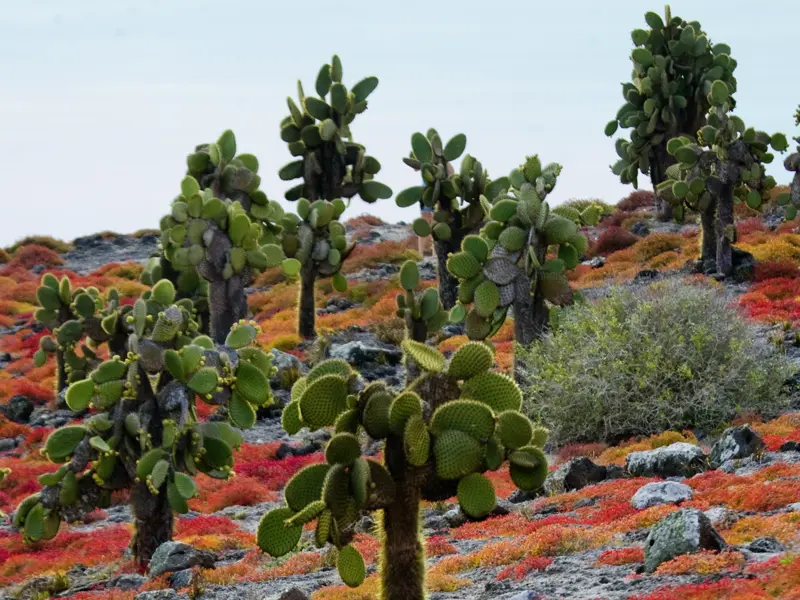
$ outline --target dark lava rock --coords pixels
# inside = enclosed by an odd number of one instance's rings
[[[638,221],[630,227],[630,232],[638,236],[645,236],[649,235],[650,231],[649,227],[645,221]]]
[[[595,464],[588,457],[577,457],[563,464],[555,471],[548,475],[544,485],[545,491],[549,494],[557,494],[578,489],[604,481],[607,477],[607,470],[605,466]]]
[[[793,451],[796,452],[800,452],[800,442],[794,441],[788,441],[783,443],[780,447],[780,452],[789,452]]]
[[[749,551],[756,553],[777,553],[784,552],[786,549],[784,545],[773,536],[766,536],[764,537],[760,537],[753,540],[746,546]]]
[[[711,450],[710,459],[710,463],[713,468],[717,468],[723,463],[729,460],[739,459],[748,457],[760,450],[764,448],[764,443],[758,433],[752,429],[748,424],[730,428],[725,430],[720,438],[714,445]]]
[[[14,394],[5,405],[0,405],[0,411],[10,420],[16,423],[27,424],[34,409],[34,404],[26,397],[20,394]]]
[[[638,272],[634,278],[634,281],[638,281],[656,279],[659,275],[659,271],[652,269],[646,269]]]
[[[205,568],[213,568],[216,561],[216,555],[211,552],[196,549],[190,545],[179,542],[171,541],[162,544],[156,549],[150,561],[149,573],[152,578],[164,573],[184,570],[196,566],[201,566]]]
[[[726,543],[714,528],[707,516],[697,509],[682,509],[670,514],[654,525],[651,530],[645,543],[645,571],[651,573],[661,564],[679,555],[693,553],[703,549],[719,551],[726,547]]]

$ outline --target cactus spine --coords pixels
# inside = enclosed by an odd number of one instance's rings
[[[459,173],[455,173],[452,163],[463,154],[467,140],[465,134],[456,134],[444,145],[436,129],[429,129],[426,136],[418,131],[411,136],[412,153],[402,161],[416,171],[421,171],[423,185],[408,188],[397,194],[396,203],[401,207],[419,205],[434,209],[434,221],[431,226],[423,217],[413,221],[413,231],[420,237],[432,236],[438,263],[439,293],[443,306],[449,310],[456,304],[458,292],[458,281],[446,268],[448,254],[459,251],[464,236],[477,232],[484,219],[484,213],[479,198],[483,193],[492,198],[501,188],[509,186],[506,178],[491,183],[482,164],[470,155],[466,155],[462,161]]]
[[[110,287],[104,298],[96,287],[74,288],[68,277],[64,276],[59,280],[48,272],[42,278],[36,296],[40,307],[34,314],[34,318],[43,325],[51,329],[52,335],[40,337],[39,348],[34,355],[34,364],[38,367],[44,365],[49,354],[55,354],[57,363],[56,376],[56,394],[60,394],[71,382],[81,379],[99,362],[96,352],[101,344],[108,343],[112,354],[122,353],[127,336],[119,328],[116,313],[119,306],[119,295],[116,289]]]
[[[23,501],[16,511],[14,525],[23,531],[28,542],[55,537],[61,521],[73,522],[94,508],[107,506],[113,490],[130,489],[132,513],[136,532],[132,542],[135,559],[144,566],[160,544],[171,539],[173,512],[186,513],[188,500],[197,492],[192,477],[200,471],[218,479],[232,476],[233,451],[242,441],[241,435],[226,422],[198,423],[195,410],[196,397],[212,404],[226,404],[230,420],[239,427],[252,427],[256,408],[272,402],[268,378],[274,372],[269,355],[251,345],[259,331],[253,322],[236,323],[222,346],[216,345],[206,336],[198,336],[190,300],[175,301],[175,289],[169,280],[161,280],[131,306],[120,307],[116,316],[127,333],[126,352],[96,366],[85,378],[70,384],[66,394],[67,404],[77,412],[91,407],[98,410],[81,424],[62,427],[50,434],[43,451],[51,461],[61,465],[57,471],[39,477],[44,489]]]
[[[494,335],[504,323],[509,310],[513,306],[516,342],[527,345],[546,331],[552,306],[563,306],[572,302],[573,294],[565,273],[577,265],[588,246],[588,241],[579,230],[580,225],[596,223],[600,215],[598,207],[590,206],[582,213],[570,212],[565,216],[552,212],[545,199],[556,185],[562,167],[554,162],[543,167],[536,154],[510,173],[508,189],[502,189],[491,201],[481,195],[481,203],[489,219],[478,235],[469,235],[464,238],[460,252],[451,255],[447,262],[448,270],[459,279],[459,301],[450,313],[451,322],[465,322],[467,336],[474,340],[484,340]],[[549,249],[557,250],[557,258],[549,258]]]
[[[278,245],[283,211],[277,202],[269,200],[264,192],[259,189],[258,160],[251,154],[236,154],[236,140],[232,131],[226,130],[215,143],[200,145],[187,159],[188,173],[181,183],[181,194],[173,200],[170,214],[161,219],[161,244],[164,256],[183,276],[178,285],[184,295],[192,293],[202,278],[206,283],[209,305],[209,334],[216,344],[223,343],[233,325],[247,316],[245,288],[251,283],[253,275],[268,267],[279,266],[282,255]]]
[[[730,88],[719,79],[710,86],[708,96],[712,106],[708,114],[707,125],[700,129],[696,139],[684,135],[669,141],[668,150],[678,162],[668,169],[668,179],[658,186],[663,198],[677,207],[680,215],[684,204],[702,213],[704,226],[703,233],[703,258],[708,262],[711,257],[706,255],[714,247],[706,239],[716,235],[715,260],[716,271],[728,277],[733,271],[732,246],[736,239],[733,211],[734,202],[745,202],[750,209],[758,211],[776,184],[775,178],[766,174],[764,165],[773,161],[774,157],[768,150],[783,152],[789,147],[786,136],[780,132],[773,135],[747,127],[740,117],[729,114],[733,107],[730,96]],[[713,230],[708,223],[716,205],[716,220]]]
[[[364,580],[363,560],[351,543],[361,513],[379,510],[382,544],[379,567],[383,600],[423,600],[425,575],[424,550],[419,518],[420,502],[442,500],[456,495],[464,512],[472,519],[482,519],[495,508],[496,496],[490,480],[482,474],[509,461],[515,483],[522,489],[538,490],[547,475],[547,461],[541,449],[547,438],[545,429],[535,428],[521,412],[521,390],[510,377],[490,371],[495,356],[489,343],[472,341],[459,348],[448,362],[438,350],[407,338],[403,343],[404,354],[418,366],[421,374],[396,395],[381,381],[364,386],[357,372],[341,359],[331,359],[318,364],[292,387],[292,401],[284,408],[283,424],[290,435],[305,427],[312,429],[333,426],[335,431],[326,448],[326,464],[309,466],[297,473],[285,488],[286,507],[266,512],[259,525],[257,538],[260,549],[274,556],[285,555],[299,543],[304,524],[317,520],[313,538],[319,548],[330,542],[339,549],[338,569],[344,583],[355,588]],[[363,432],[374,440],[385,440],[383,464],[362,456],[359,435]],[[406,266],[402,283],[407,290],[413,282]]]
[[[299,202],[295,228],[288,242],[284,238],[283,249],[288,258],[283,269],[290,276],[300,275],[300,295],[298,311],[298,334],[306,338],[316,337],[314,285],[319,276],[335,276],[334,287],[346,289],[346,280],[339,273],[341,263],[352,249],[344,240],[344,228],[337,220],[346,207],[345,202],[357,195],[368,204],[392,196],[391,188],[373,178],[382,169],[379,161],[365,152],[365,147],[352,141],[350,126],[356,117],[367,109],[367,98],[378,85],[378,77],[365,77],[348,90],[342,82],[342,62],[335,54],[330,64],[323,64],[314,83],[317,96],[307,96],[300,81],[298,81],[298,102],[287,96],[287,102],[290,113],[280,124],[280,134],[295,160],[283,166],[278,173],[282,181],[303,180],[286,192],[285,198],[290,201],[304,200],[305,206]]]
[[[705,116],[711,106],[707,98],[712,82],[722,80],[732,94],[736,89],[736,80],[733,73],[737,63],[730,55],[730,48],[724,44],[711,45],[699,22],[688,22],[672,14],[668,5],[663,18],[653,11],[644,14],[648,29],[634,29],[631,34],[634,47],[631,56],[633,67],[631,80],[622,84],[622,91],[625,102],[614,119],[605,126],[606,136],[612,137],[619,127],[633,129],[629,139],[618,138],[615,145],[619,160],[612,166],[613,173],[618,176],[623,184],[631,183],[637,188],[638,172],[650,176],[656,196],[659,219],[667,221],[672,217],[671,205],[658,196],[658,186],[667,178],[666,169],[675,162],[666,147],[670,139],[684,135],[694,135],[705,123]]]

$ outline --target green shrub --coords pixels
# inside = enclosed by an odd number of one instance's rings
[[[12,255],[21,247],[31,245],[37,245],[46,247],[60,254],[68,252],[73,246],[69,243],[49,236],[35,235],[31,235],[19,240],[12,245],[6,248],[7,252]]]
[[[606,216],[614,214],[617,210],[617,207],[596,198],[590,198],[584,199],[574,198],[566,201],[557,206],[563,206],[570,207],[582,212],[591,206],[598,206],[601,210],[601,216]]]
[[[671,279],[635,291],[618,287],[594,304],[581,304],[562,311],[557,330],[540,342],[517,350],[524,359],[525,411],[552,429],[553,440],[559,443],[600,440],[613,442],[629,436],[693,427],[712,430],[742,412],[753,412],[768,416],[780,410],[788,401],[781,394],[781,385],[793,371],[787,360],[756,341],[756,332],[727,302],[723,295],[706,284],[698,285]]]

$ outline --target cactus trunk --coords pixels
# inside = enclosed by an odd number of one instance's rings
[[[712,203],[707,209],[701,212],[701,259],[704,269],[709,265],[716,261],[717,247],[717,234],[715,224],[715,205]]]
[[[61,349],[56,351],[57,373],[57,383],[56,396],[68,385],[67,381],[66,368],[64,353]]]
[[[716,236],[717,240],[716,259],[717,272],[727,276],[731,274],[733,270],[732,257],[732,241],[729,234],[730,228],[734,227],[733,202],[733,185],[729,183],[723,185],[722,190],[718,199],[717,216],[717,227]]]
[[[522,299],[515,299],[513,306],[515,341],[524,346],[528,346],[536,340],[542,338],[547,328],[549,313],[545,300],[538,286],[534,295],[529,295]],[[537,241],[536,252],[537,258],[541,264],[545,262],[547,244],[541,239]],[[521,359],[515,353],[513,367],[515,380],[520,381],[521,374],[524,370],[524,365]]]
[[[655,147],[651,155],[651,167],[650,171],[654,194],[656,212],[658,220],[664,222],[671,220],[673,215],[672,205],[665,200],[659,197],[657,188],[666,178],[666,170],[672,163],[671,157],[666,150],[666,143],[664,142]]]
[[[406,465],[402,438],[393,436],[386,441],[386,465],[395,483],[396,493],[393,503],[383,510],[382,522],[383,536],[379,568],[382,581],[381,600],[424,600],[425,558],[420,528],[419,514],[421,495],[419,483],[413,475],[411,468]]]
[[[311,339],[316,337],[315,323],[316,312],[315,297],[315,283],[317,275],[317,269],[313,261],[310,261],[302,267],[300,275],[300,296],[298,310],[298,331],[299,335],[306,339]]]
[[[437,271],[439,279],[439,295],[442,305],[445,310],[449,310],[455,306],[458,298],[458,279],[448,270],[446,264],[449,253],[456,253],[460,251],[460,247],[463,236],[457,234],[457,230],[452,233],[453,237],[449,241],[437,240],[434,242],[434,246],[437,259]]]
[[[141,482],[134,485],[131,491],[131,507],[135,533],[131,543],[135,561],[141,567],[147,566],[153,554],[160,544],[172,540],[173,513],[164,492],[155,496],[151,494],[145,482]]]
[[[210,324],[210,337],[218,344],[224,344],[225,340],[233,325],[240,320],[245,318],[247,314],[247,307],[246,296],[244,292],[245,284],[240,276],[234,275],[228,279],[214,279],[209,282]]]

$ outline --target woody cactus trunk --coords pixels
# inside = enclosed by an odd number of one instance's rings
[[[770,192],[776,185],[775,178],[766,174],[765,166],[775,159],[769,149],[784,153],[788,147],[786,136],[780,132],[772,135],[747,127],[740,117],[731,114],[730,87],[720,79],[709,86],[708,96],[712,107],[709,112],[706,125],[697,132],[697,138],[683,136],[670,140],[668,150],[679,162],[669,170],[670,179],[659,186],[664,198],[682,210],[684,204],[696,208],[703,214],[716,208],[716,222],[712,231],[703,231],[703,262],[710,262],[711,244],[705,239],[716,232],[715,263],[716,271],[727,277],[733,273],[733,245],[737,239],[733,213],[735,202],[744,202],[749,209],[757,212],[770,197]]]
[[[619,127],[633,129],[629,139],[618,138],[615,145],[619,160],[612,167],[613,173],[618,176],[623,184],[631,184],[638,188],[638,172],[650,176],[656,197],[658,219],[665,221],[673,218],[673,206],[660,195],[659,185],[668,178],[667,169],[676,162],[667,149],[668,140],[683,135],[694,135],[705,123],[705,116],[709,109],[708,86],[715,80],[723,80],[733,94],[736,89],[736,78],[732,75],[737,63],[730,55],[730,48],[724,44],[712,45],[698,21],[689,22],[672,15],[668,5],[663,18],[653,11],[644,14],[648,29],[635,29],[630,33],[634,47],[630,57],[633,64],[631,80],[622,84],[622,91],[625,102],[614,119],[605,126],[606,136],[612,137]]]
[[[229,419],[240,428],[254,425],[256,408],[272,402],[268,377],[275,373],[270,356],[252,345],[258,331],[255,323],[236,323],[222,347],[206,336],[197,336],[190,300],[175,302],[175,289],[169,280],[162,280],[133,304],[120,307],[117,315],[128,331],[125,356],[116,355],[96,367],[85,378],[72,383],[65,394],[68,406],[78,412],[92,407],[97,411],[80,424],[57,428],[45,442],[44,454],[53,462],[63,465],[57,471],[39,476],[43,489],[22,501],[14,517],[14,525],[23,531],[26,542],[52,539],[57,534],[61,521],[74,522],[96,507],[108,507],[112,491],[129,489],[135,534],[132,541],[133,554],[139,565],[146,566],[157,547],[172,538],[173,512],[187,513],[187,502],[197,493],[193,477],[199,472],[224,480],[232,475],[233,450],[242,443],[242,436],[226,422],[198,422],[195,407],[197,397],[213,405],[227,405]]]
[[[484,220],[484,213],[479,200],[482,193],[494,198],[494,192],[508,186],[507,178],[491,183],[481,163],[468,154],[463,158],[458,175],[452,165],[464,152],[467,140],[464,134],[456,134],[444,145],[436,129],[429,129],[426,136],[418,131],[411,136],[412,153],[404,162],[422,175],[423,185],[410,187],[399,193],[396,198],[397,205],[401,207],[420,205],[434,210],[433,224],[421,217],[413,222],[413,231],[420,237],[432,236],[438,263],[439,293],[442,304],[448,310],[457,304],[458,280],[445,268],[448,255],[458,251],[465,236],[477,232]]]
[[[377,87],[379,78],[372,76],[362,79],[349,90],[342,82],[343,70],[340,58],[334,55],[330,64],[323,64],[314,83],[317,97],[305,95],[302,83],[298,81],[298,102],[288,96],[287,101],[290,114],[281,121],[280,134],[295,160],[282,167],[278,174],[283,181],[302,179],[301,183],[288,190],[284,197],[290,201],[305,201],[306,206],[298,205],[296,227],[282,243],[287,258],[283,270],[290,276],[300,276],[298,316],[298,333],[305,338],[316,338],[315,319],[315,283],[320,276],[332,276],[340,272],[341,263],[353,248],[346,248],[343,226],[337,221],[332,230],[329,224],[339,217],[351,199],[357,195],[369,204],[392,196],[391,188],[373,179],[381,168],[379,161],[365,152],[365,147],[352,141],[350,126],[357,116],[367,109],[367,98]],[[347,286],[342,276],[335,282],[339,288]]]
[[[174,268],[185,273],[191,279],[198,275],[208,282],[209,334],[216,344],[222,344],[234,324],[247,316],[247,302],[245,288],[250,285],[255,274],[267,268],[278,266],[283,257],[279,244],[283,211],[277,202],[269,200],[264,192],[259,189],[258,160],[251,154],[236,154],[236,140],[232,131],[226,130],[215,143],[200,145],[187,159],[189,173],[181,182],[181,194],[172,202],[171,213],[161,219],[161,245],[165,257]]]
[[[542,167],[539,156],[527,157],[525,163],[510,173],[508,189],[502,189],[492,201],[481,195],[482,208],[489,219],[478,235],[469,235],[464,238],[460,251],[451,255],[447,262],[447,268],[459,281],[459,300],[450,313],[451,322],[465,322],[467,336],[473,340],[484,340],[494,335],[504,323],[509,311],[513,307],[515,338],[518,343],[526,345],[541,337],[546,330],[551,317],[551,307],[565,306],[573,302],[573,292],[566,278],[566,272],[576,267],[588,247],[588,241],[579,229],[581,225],[595,224],[600,216],[600,209],[592,204],[581,213],[573,209],[557,214],[551,210],[545,199],[555,186],[562,167],[554,162]]]
[[[797,215],[797,211],[800,206],[800,136],[793,138],[798,144],[795,152],[789,155],[784,161],[784,165],[787,170],[794,173],[789,192],[788,197],[781,198],[783,204],[788,205],[786,209],[786,219],[793,220]],[[795,116],[795,125],[800,127],[800,107],[798,107]]]
[[[521,490],[539,490],[548,472],[546,458],[541,449],[547,438],[548,430],[532,424],[520,411],[522,396],[519,388],[509,376],[490,371],[495,359],[490,344],[472,341],[458,349],[449,361],[439,351],[407,338],[403,343],[404,355],[418,365],[421,374],[397,394],[380,381],[364,385],[358,374],[342,359],[331,359],[318,364],[292,387],[292,400],[283,411],[282,424],[291,435],[306,427],[312,430],[333,426],[335,431],[325,449],[326,462],[305,467],[290,480],[284,491],[286,506],[269,511],[261,519],[257,533],[258,546],[274,557],[286,555],[299,544],[305,524],[316,521],[312,539],[319,548],[331,542],[337,549],[337,569],[345,585],[356,588],[365,580],[366,566],[361,554],[352,543],[356,525],[364,513],[378,511],[381,536],[379,567],[382,600],[423,600],[425,596],[425,554],[419,519],[421,500],[436,501],[456,496],[464,513],[471,519],[483,519],[495,509],[496,497],[492,482],[483,474],[509,461],[511,478]],[[383,463],[362,456],[360,436],[363,431],[372,440],[385,440]]]

